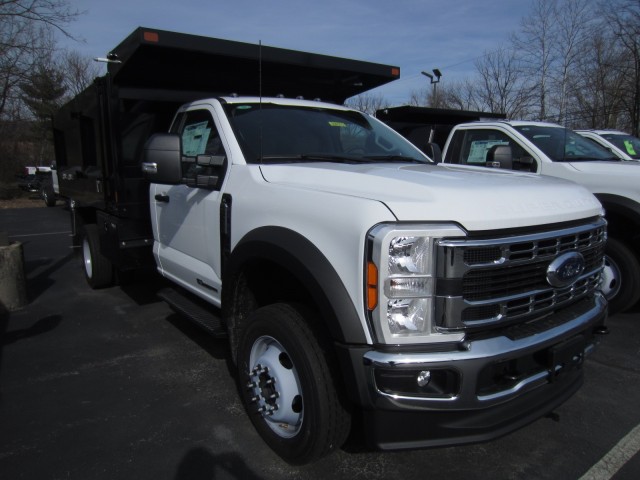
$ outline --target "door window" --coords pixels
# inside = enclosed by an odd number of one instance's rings
[[[464,164],[480,166],[485,166],[491,159],[491,153],[499,146],[510,146],[513,160],[512,166],[513,170],[530,171],[536,172],[536,166],[534,161],[532,155],[510,137],[501,131],[489,129],[481,129],[477,130],[465,130],[460,149],[459,163]],[[459,131],[455,133],[461,133],[464,131]]]
[[[227,164],[227,156],[222,141],[211,114],[208,110],[193,110],[181,114],[174,123],[172,132],[179,134],[181,138],[182,162],[183,173],[189,186],[207,186],[207,188],[219,189]],[[202,180],[209,176],[209,180]]]

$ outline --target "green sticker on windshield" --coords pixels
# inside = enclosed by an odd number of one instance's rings
[[[631,141],[625,140],[624,143],[626,149],[628,154],[631,155],[636,155],[636,152]]]
[[[335,127],[344,127],[348,126],[346,124],[342,122],[330,121],[329,124],[330,126]]]

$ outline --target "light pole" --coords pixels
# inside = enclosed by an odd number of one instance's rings
[[[429,78],[430,82],[433,86],[433,91],[432,106],[437,107],[437,91],[436,89],[437,85],[440,81],[442,74],[439,69],[436,68],[432,70],[433,74],[423,71],[421,73]]]

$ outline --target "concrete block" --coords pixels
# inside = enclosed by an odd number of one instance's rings
[[[19,242],[11,242],[6,246],[0,246],[0,310],[15,311],[27,305],[26,280],[24,272],[24,262],[23,245]]]

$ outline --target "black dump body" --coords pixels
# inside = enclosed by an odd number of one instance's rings
[[[458,124],[474,121],[507,118],[504,114],[462,110],[442,109],[411,106],[402,106],[378,110],[375,117],[392,127],[415,145],[424,151],[428,151],[426,146],[429,142],[436,143],[442,150],[452,128]]]
[[[315,98],[341,104],[347,98],[399,78],[399,68],[391,66],[265,46],[145,28],[138,28],[108,54],[108,71],[105,76],[97,78],[91,86],[61,108],[54,118],[53,123],[57,170],[61,195],[73,200],[74,233],[80,223],[97,223],[102,226],[101,251],[120,267],[131,261],[131,256],[122,256],[122,248],[148,247],[152,242],[147,183],[143,178],[140,163],[145,142],[154,133],[168,131],[175,112],[181,104],[199,99],[231,94]]]
[[[167,131],[176,109],[183,103],[203,98],[235,94],[240,95],[302,97],[342,104],[345,99],[399,78],[399,68],[391,66],[323,55],[146,28],[137,29],[109,53],[108,74],[96,79],[93,85],[61,108],[54,119],[54,135],[61,194],[75,200],[77,205],[101,209],[122,217],[139,217],[148,211],[147,186],[142,179],[140,164],[143,145],[152,133]]]

